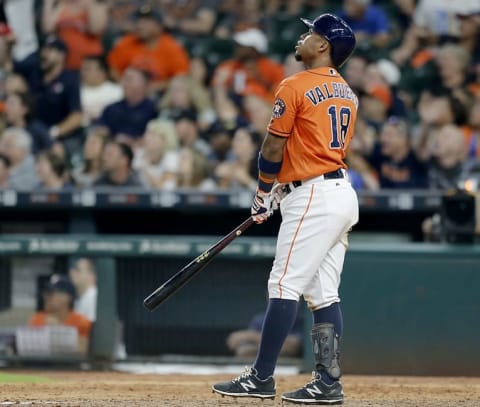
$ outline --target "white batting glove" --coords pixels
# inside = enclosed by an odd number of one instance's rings
[[[258,224],[260,224],[267,220],[273,213],[272,204],[272,195],[257,188],[252,204],[251,209],[251,214],[254,221]]]
[[[270,194],[272,198],[272,203],[271,207],[273,211],[274,211],[280,208],[280,203],[287,194],[287,192],[285,189],[286,184],[282,184],[280,183],[275,185],[270,193]]]

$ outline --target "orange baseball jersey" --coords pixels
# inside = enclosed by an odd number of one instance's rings
[[[109,65],[116,73],[120,74],[131,65],[143,69],[152,73],[156,81],[168,80],[177,75],[187,73],[189,68],[189,58],[187,52],[171,35],[164,33],[160,37],[155,47],[149,48],[133,34],[128,34],[121,38],[108,55],[108,61]]]
[[[218,66],[214,72],[212,82],[214,86],[220,84],[220,78],[225,72],[227,73],[226,86],[231,89],[236,93],[241,94],[252,92],[263,98],[273,102],[274,96],[274,91],[283,79],[285,75],[282,65],[266,57],[260,57],[256,62],[254,67],[248,66],[234,59],[224,61]]]
[[[302,71],[283,80],[277,90],[271,119],[267,131],[275,136],[288,137],[283,156],[282,167],[277,177],[279,182],[283,183],[299,180],[306,180],[340,168],[346,168],[344,161],[345,153],[353,135],[358,105],[358,98],[339,73],[335,69],[328,67],[323,67],[314,69]]]
[[[82,315],[72,311],[63,322],[63,325],[77,328],[79,336],[84,337],[89,337],[92,326],[92,323]],[[28,324],[30,326],[37,327],[41,327],[46,326],[46,320],[47,316],[46,313],[41,311],[34,314],[31,318]]]
[[[101,55],[103,52],[103,47],[100,35],[95,35],[88,32],[88,13],[86,9],[80,12],[69,10],[69,6],[65,5],[61,9],[56,28],[57,34],[65,43],[69,51],[67,55],[66,66],[68,69],[75,70],[79,69],[85,56],[96,55]]]

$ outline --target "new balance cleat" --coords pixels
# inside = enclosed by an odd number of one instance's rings
[[[321,380],[321,376],[314,371],[312,375],[312,380],[303,387],[295,391],[282,394],[282,401],[299,404],[324,405],[338,405],[343,403],[343,394],[341,382],[336,380],[333,384],[329,385],[325,383]]]
[[[223,396],[242,397],[252,397],[264,399],[274,399],[276,394],[275,383],[273,377],[262,380],[257,377],[257,373],[255,369],[246,367],[244,373],[232,380],[231,381],[218,383],[212,386],[212,391]]]

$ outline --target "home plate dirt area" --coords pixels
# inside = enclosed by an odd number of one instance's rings
[[[0,370],[0,405],[67,406],[177,406],[181,407],[214,406],[232,406],[236,407],[257,406],[265,407],[282,405],[281,399],[278,395],[275,400],[240,399],[224,398],[211,392],[211,387],[215,382],[231,379],[232,375],[139,374],[107,372],[38,371]],[[480,406],[480,378],[410,377],[376,376],[358,376],[348,375],[343,377],[345,397],[344,405],[351,407],[408,407],[412,406],[431,407],[435,406],[450,407]],[[277,394],[299,387],[309,380],[311,376],[303,375],[277,376]],[[287,407],[294,404],[282,403]]]

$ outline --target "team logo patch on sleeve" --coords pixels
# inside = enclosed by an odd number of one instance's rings
[[[275,118],[280,118],[284,113],[286,109],[286,105],[284,101],[280,98],[277,98],[274,103],[273,108],[272,116]]]

